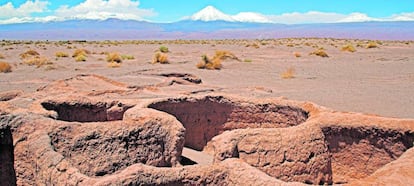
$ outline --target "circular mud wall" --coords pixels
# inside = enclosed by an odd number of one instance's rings
[[[377,128],[355,127],[349,127],[333,126],[322,128],[329,151],[331,155],[331,164],[334,183],[346,183],[353,179],[360,179],[368,176],[386,164],[398,158],[407,150],[413,146],[414,138],[414,134],[407,132],[403,133],[399,131]]]
[[[186,129],[185,142],[185,146],[198,150],[202,150],[205,145],[215,136],[226,130],[242,128],[276,128],[294,126],[298,125],[307,120],[308,116],[307,112],[300,108],[283,105],[270,104],[255,104],[247,102],[236,102],[221,96],[208,96],[201,99],[184,98],[180,99],[171,99],[151,104],[148,107],[168,113],[175,116],[184,126]]]

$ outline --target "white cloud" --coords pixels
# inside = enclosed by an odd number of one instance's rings
[[[47,5],[50,3],[46,1],[37,0],[33,1],[29,0],[24,3],[18,7],[14,7],[14,6],[11,1],[1,6],[0,7],[0,19],[7,19],[18,18],[27,17],[31,15],[33,13],[41,13],[47,10]]]
[[[55,11],[55,15],[59,17],[63,17],[71,19],[104,19],[113,18],[133,20],[142,20],[146,17],[156,15],[152,10],[142,9],[138,8],[139,4],[139,1],[127,0],[86,0],[86,1],[77,5],[72,7],[66,6],[62,6]]]
[[[386,21],[386,19],[381,19],[369,17],[368,15],[361,13],[355,12],[357,13],[352,13],[348,15],[344,18],[337,21],[338,22],[359,22],[376,21]]]
[[[295,12],[291,13],[287,13],[279,15],[273,15],[267,16],[275,23],[292,24],[313,23],[331,23],[336,22],[341,19],[345,19],[346,15],[335,13],[328,13],[324,12],[310,11],[311,12],[301,13]]]
[[[399,21],[414,21],[414,12],[410,13],[406,13],[396,14],[392,16],[391,17],[392,20]]]
[[[240,22],[250,22],[267,23],[271,23],[272,21],[266,16],[258,13],[252,12],[241,12],[236,15],[232,16],[232,18]]]

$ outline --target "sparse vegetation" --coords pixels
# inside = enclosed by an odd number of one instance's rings
[[[348,44],[344,46],[343,46],[341,50],[342,51],[354,52],[357,50],[352,46],[354,45]]]
[[[84,55],[78,55],[75,57],[75,61],[78,62],[82,62],[86,61],[86,56]]]
[[[218,70],[222,68],[221,59],[219,58],[213,58],[211,61],[206,54],[201,57],[203,59],[195,66],[200,69]]]
[[[91,52],[85,49],[76,49],[72,56],[74,59],[75,57],[75,61],[77,62],[86,61],[87,57],[87,55],[91,53]]]
[[[213,60],[216,59],[225,60],[227,59],[231,59],[240,61],[238,57],[237,57],[232,53],[228,51],[221,50],[217,50],[215,53],[215,57],[214,55]]]
[[[301,57],[301,54],[297,52],[293,53],[293,55],[297,58]]]
[[[20,57],[23,59],[26,59],[30,57],[39,56],[40,54],[36,51],[31,49],[29,50],[28,50],[25,52],[21,54],[20,53]]]
[[[290,79],[295,78],[295,69],[292,67],[291,67],[286,70],[287,71],[282,72],[280,76],[282,77],[280,78],[286,79]]]
[[[251,63],[253,61],[250,59],[244,59],[244,62]]]
[[[54,63],[50,61],[50,60],[45,57],[39,56],[34,56],[34,57],[27,59],[24,60],[24,63],[30,66],[37,66],[37,68],[38,68],[45,65],[50,65]]]
[[[257,49],[261,47],[256,43],[252,43],[254,44],[248,44],[244,46],[248,47],[252,47]]]
[[[135,59],[135,57],[131,55],[121,55],[122,59],[125,60],[131,60]]]
[[[160,52],[164,53],[168,53],[169,52],[169,48],[165,46],[160,46],[159,49]]]
[[[217,50],[215,53],[215,54],[211,60],[207,55],[203,55],[202,58],[202,60],[195,66],[200,69],[207,69],[211,70],[215,69],[217,70],[222,68],[222,63],[221,65],[222,60],[232,59],[233,60],[241,61],[239,58],[232,53],[228,51],[221,50]],[[244,62],[249,62],[248,58],[247,61]]]
[[[376,42],[372,41],[368,42],[368,44],[366,46],[367,49],[374,48],[378,48],[378,44]]]
[[[0,59],[4,59],[5,58],[1,53],[0,55]]]
[[[152,63],[153,64],[159,63],[162,64],[168,64],[169,62],[168,57],[167,55],[163,53],[158,52],[156,53],[155,54],[153,58]]]
[[[0,62],[0,72],[5,73],[12,72],[11,67],[11,65],[9,63],[5,62]]]
[[[329,56],[325,51],[323,48],[318,48],[320,49],[316,50],[315,51],[310,53],[310,55],[314,55],[322,57],[329,57]]]
[[[108,53],[106,58],[107,62],[114,63],[120,63],[122,62],[122,58],[121,55],[120,55],[117,53]]]
[[[61,57],[61,58],[65,57],[69,57],[69,54],[68,54],[64,52],[56,52],[55,55],[57,57]]]

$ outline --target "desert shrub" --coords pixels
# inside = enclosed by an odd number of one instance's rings
[[[45,65],[50,65],[54,63],[52,62],[48,59],[48,58],[40,56],[34,56],[34,57],[27,59],[24,60],[24,63],[30,66],[37,66],[37,68],[38,68]]]
[[[164,64],[168,64],[169,62],[168,57],[167,55],[163,53],[158,52],[156,53],[155,54],[153,58],[152,63],[153,64],[157,63]]]
[[[252,61],[252,59],[244,59],[244,62],[251,63]]]
[[[4,59],[5,58],[1,53],[0,55],[0,59]]]
[[[87,55],[91,53],[89,50],[83,49],[76,49],[73,54],[72,57],[75,58],[79,56],[81,56],[81,55],[86,57]]]
[[[211,61],[206,54],[201,57],[203,59],[195,66],[200,69],[218,70],[222,68],[221,59],[219,58],[213,58]]]
[[[56,52],[55,55],[57,57],[69,57],[69,54],[68,54],[64,52]]]
[[[231,59],[240,61],[238,57],[237,57],[232,53],[228,51],[221,50],[217,50],[215,53],[215,57],[214,55],[213,60],[216,59],[225,60],[227,59]]]
[[[160,46],[159,49],[160,52],[164,53],[168,53],[169,51],[168,47],[164,46]]]
[[[87,57],[84,55],[78,55],[75,57],[75,61],[78,62],[82,62],[86,61]]]
[[[297,52],[293,53],[293,55],[297,58],[301,57],[301,54]]]
[[[248,47],[252,47],[257,49],[261,47],[256,43],[252,43],[254,44],[248,44],[244,46]]]
[[[31,49],[29,50],[28,50],[25,52],[21,54],[20,55],[21,58],[24,59],[35,56],[39,56],[40,54],[36,51]]]
[[[366,46],[367,49],[372,48],[378,48],[378,44],[376,42],[372,41],[368,42],[368,44]]]
[[[121,55],[122,59],[125,60],[131,60],[135,59],[135,57],[131,55]]]
[[[0,62],[0,72],[5,73],[12,72],[11,67],[11,65],[9,63],[5,62]]]
[[[341,48],[341,51],[355,52],[357,50],[352,46],[354,45],[349,44],[344,46]]]
[[[325,51],[323,48],[320,48],[316,50],[315,51],[310,53],[310,55],[314,55],[322,57],[329,57],[329,56]]]
[[[289,68],[285,71],[280,74],[281,78],[286,79],[290,79],[295,78],[294,73],[295,75],[295,69],[292,67]]]
[[[106,58],[107,62],[114,63],[121,63],[122,61],[122,57],[117,53],[108,53]]]

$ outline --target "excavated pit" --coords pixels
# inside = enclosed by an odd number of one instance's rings
[[[0,181],[1,185],[16,185],[16,176],[14,168],[14,152],[13,139],[12,134],[10,128],[6,128],[4,129],[0,129]]]
[[[346,183],[354,179],[360,179],[368,176],[380,168],[401,156],[404,152],[413,146],[414,138],[414,133],[395,131],[395,130],[375,128],[367,128],[361,127],[357,128],[336,126],[334,127],[326,127],[322,128],[331,158],[331,164],[333,183],[341,184],[342,183]]]
[[[177,118],[182,123],[186,130],[185,139],[185,146],[197,150],[202,150],[207,143],[215,136],[227,130],[246,128],[275,128],[295,126],[300,124],[306,121],[309,113],[300,108],[282,105],[270,104],[255,104],[247,102],[234,102],[222,96],[208,96],[201,99],[182,98],[180,99],[172,99],[151,104],[148,107],[171,114]]]
[[[130,108],[134,106],[130,105],[127,105],[117,101],[109,102],[97,102],[95,103],[78,101],[80,102],[73,101],[63,102],[48,101],[40,103],[46,110],[55,111],[57,114],[56,119],[59,120],[71,122],[100,122],[122,120],[123,118],[124,112]]]

